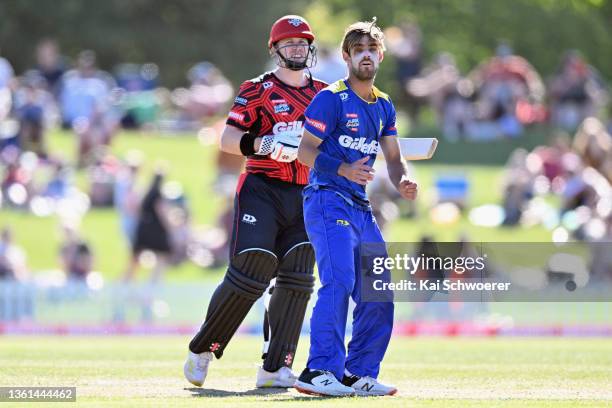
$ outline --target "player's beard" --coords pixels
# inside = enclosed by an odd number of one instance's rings
[[[378,70],[378,65],[376,61],[371,59],[368,61],[372,64],[368,67],[361,65],[364,61],[364,60],[359,61],[356,65],[354,61],[352,61],[351,66],[351,72],[358,80],[363,81],[368,81],[374,79]]]

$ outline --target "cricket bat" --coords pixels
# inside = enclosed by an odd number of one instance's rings
[[[398,138],[399,143],[402,156],[407,160],[424,160],[431,159],[438,145],[438,140],[435,138]]]

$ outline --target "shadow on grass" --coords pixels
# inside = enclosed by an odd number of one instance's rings
[[[245,391],[233,391],[192,387],[190,388],[184,388],[184,390],[189,391],[192,397],[222,398],[229,397],[265,396],[282,395],[289,398],[285,400],[294,401],[299,400],[328,399],[335,398],[337,397],[309,396],[301,394],[298,395],[291,393],[289,389],[277,388],[266,388],[268,389],[257,388]]]

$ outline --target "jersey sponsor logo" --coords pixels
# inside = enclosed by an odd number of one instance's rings
[[[246,106],[248,102],[246,98],[240,97],[237,96],[234,101],[237,104],[244,106]]]
[[[344,101],[346,101],[348,98],[348,93],[344,92],[341,92],[339,95],[341,100]]]
[[[229,112],[229,117],[239,122],[243,122],[244,120],[244,114],[239,113],[232,111]]]
[[[349,222],[343,219],[337,219],[336,221],[336,225],[338,225],[346,227],[350,225]]]
[[[306,121],[308,124],[322,132],[325,132],[326,128],[326,125],[323,123],[319,121],[306,117]]]
[[[359,151],[365,154],[377,154],[379,146],[377,140],[373,140],[367,144],[367,139],[364,137],[356,138],[346,135],[341,135],[339,138],[339,142],[341,146],[347,148]]]
[[[253,216],[245,213],[242,218],[242,222],[249,224],[254,225],[257,221],[256,217]]]
[[[346,113],[346,117],[349,118],[358,118],[358,114],[354,113]]]
[[[359,119],[357,118],[351,118],[353,119],[349,119],[346,123],[346,127],[350,129],[352,131],[358,131],[359,123]]]
[[[271,102],[275,104],[278,103],[287,103],[285,99],[271,99]]]
[[[301,133],[303,129],[303,121],[293,121],[291,122],[277,122],[274,126],[272,130],[274,134],[285,132],[290,132]]]
[[[287,22],[295,27],[297,27],[304,23],[303,22],[302,20],[295,18],[288,20],[289,21]]]
[[[263,85],[262,83],[264,89],[268,89],[272,87],[273,85],[274,84],[270,81],[265,81],[267,82],[263,82]]]
[[[288,104],[284,103],[285,104],[275,104],[274,108],[274,112],[277,113],[285,113],[290,111],[290,108]]]

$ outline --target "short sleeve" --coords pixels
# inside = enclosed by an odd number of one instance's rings
[[[393,104],[390,102],[387,116],[386,120],[385,125],[381,134],[381,136],[397,136],[396,121],[396,112]]]
[[[307,108],[305,112],[305,121],[304,128],[317,137],[321,139],[325,139],[329,135],[335,130],[337,123],[337,108],[336,101],[337,99],[333,92],[327,90],[323,90],[316,95]]]
[[[241,86],[237,95],[234,100],[234,104],[230,110],[226,123],[244,131],[249,131],[257,121],[260,102],[259,95],[259,91],[257,83],[250,81],[246,81]]]

